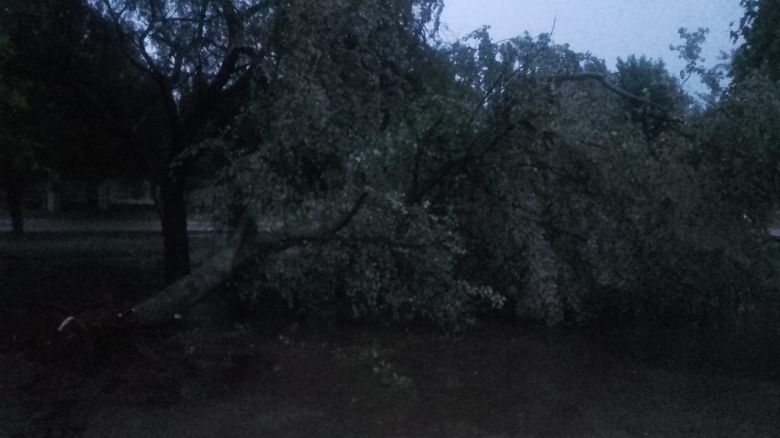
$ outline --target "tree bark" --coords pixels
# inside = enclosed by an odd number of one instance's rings
[[[173,176],[165,176],[160,185],[161,222],[164,245],[164,278],[166,286],[172,284],[179,279],[190,274],[190,256],[187,217],[183,178],[177,178]]]

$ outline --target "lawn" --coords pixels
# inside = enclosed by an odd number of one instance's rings
[[[0,234],[0,322],[0,437],[72,436],[103,437],[621,437],[776,437],[780,432],[780,386],[777,382],[652,364],[622,352],[607,335],[562,330],[554,331],[507,323],[484,324],[455,337],[427,330],[308,322],[280,318],[251,320],[238,324],[199,328],[192,325],[161,331],[120,336],[98,346],[54,339],[51,334],[66,313],[132,302],[160,288],[160,237],[153,232],[34,233],[19,240]],[[194,234],[193,252],[196,262],[213,251],[215,243],[211,234]]]

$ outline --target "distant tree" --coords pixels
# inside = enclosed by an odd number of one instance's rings
[[[134,81],[127,64],[112,55],[112,43],[101,30],[100,20],[78,1],[65,2],[19,2],[5,8],[0,14],[7,37],[7,50],[2,65],[2,73],[5,84],[12,87],[17,101],[24,103],[13,108],[6,105],[8,132],[13,134],[15,147],[7,163],[32,163],[39,172],[53,172],[95,185],[104,178],[139,174],[138,167],[126,147],[128,143],[119,131],[105,120],[132,120],[127,116],[146,107],[149,99],[142,94],[143,82],[136,76]],[[94,94],[104,96],[104,106],[98,106],[81,91],[87,83]],[[123,108],[116,104],[124,97]],[[148,123],[143,131],[150,131]],[[28,178],[23,187],[32,181]]]
[[[14,76],[10,71],[14,55],[9,33],[11,16],[22,7],[23,2],[9,2],[0,13],[0,187],[4,191],[5,203],[11,218],[13,234],[20,235],[24,230],[23,211],[26,191],[38,167],[39,156],[32,134],[33,130],[29,104],[26,95],[31,84]]]
[[[645,99],[653,105],[637,101],[626,100],[625,105],[633,122],[640,124],[645,135],[648,139],[653,140],[664,130],[668,128],[669,116],[680,117],[688,106],[687,96],[681,91],[678,81],[667,71],[663,61],[650,59],[643,56],[639,57],[632,55],[625,60],[618,58],[616,66],[617,85],[622,89],[630,93]],[[662,108],[665,114],[659,114],[657,108]]]
[[[13,234],[20,235],[24,232],[23,212],[25,194],[38,166],[36,154],[36,145],[26,131],[29,127],[28,108],[23,96],[17,84],[13,84],[0,73],[0,186],[3,190],[5,198],[5,204],[11,217]]]

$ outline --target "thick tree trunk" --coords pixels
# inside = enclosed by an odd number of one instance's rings
[[[22,235],[24,232],[23,207],[24,203],[24,196],[23,189],[19,185],[12,182],[5,185],[5,192],[6,202],[12,225],[12,233],[18,236]]]
[[[166,177],[160,185],[161,222],[164,245],[164,274],[165,284],[169,285],[181,278],[190,274],[190,262],[189,239],[187,225],[187,218],[183,179]]]

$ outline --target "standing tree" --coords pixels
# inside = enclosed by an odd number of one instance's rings
[[[154,105],[137,115],[136,124],[141,124],[158,110],[162,113],[152,147],[146,150],[141,158],[149,164],[152,179],[159,185],[161,218],[164,239],[165,281],[170,283],[190,272],[190,263],[185,194],[194,148],[203,140],[218,134],[237,112],[248,92],[254,69],[271,54],[265,51],[263,38],[272,7],[267,1],[199,0],[94,0],[89,3],[111,26],[121,54],[153,88]],[[129,125],[119,127],[130,136],[134,135]],[[100,98],[95,97],[95,105],[101,105]]]
[[[190,272],[189,246],[185,193],[196,147],[203,140],[219,133],[237,112],[248,92],[254,67],[269,56],[261,43],[270,9],[270,2],[251,2],[203,0],[182,1],[136,0],[68,0],[64,2],[47,0],[31,4],[15,17],[15,29],[10,38],[18,52],[16,67],[18,76],[34,79],[55,92],[47,97],[57,113],[60,133],[69,132],[71,139],[64,146],[77,148],[78,139],[110,149],[115,144],[131,154],[145,173],[160,189],[160,209],[164,241],[165,281],[170,283]],[[69,113],[85,117],[86,122],[77,123]],[[121,160],[114,159],[114,165],[122,167]],[[70,161],[80,161],[70,154]]]
[[[16,86],[0,74],[0,188],[4,193],[6,207],[11,218],[12,226],[12,232],[16,235],[20,235],[24,232],[23,210],[26,189],[30,182],[37,167],[36,156],[36,144],[28,136],[28,110],[24,97]]]
[[[236,41],[221,65],[207,68],[215,50],[210,45],[223,40],[211,35],[192,45],[194,56],[189,62],[150,64],[163,51],[176,46],[165,36],[169,27],[161,26],[157,52],[139,46],[138,72],[151,65],[156,88],[168,89],[175,83],[179,91],[170,96],[163,121],[176,120],[188,128],[182,135],[200,131],[197,141],[219,132],[222,124],[230,121],[245,97],[251,99],[223,137],[204,143],[212,150],[224,152],[226,185],[230,190],[224,198],[229,223],[233,212],[246,208],[255,217],[278,213],[288,226],[278,232],[263,232],[245,241],[238,260],[246,262],[248,253],[266,259],[292,246],[308,248],[344,241],[347,224],[362,222],[386,234],[388,224],[402,237],[408,226],[401,221],[415,223],[398,202],[407,188],[404,179],[407,154],[412,142],[396,128],[406,122],[409,99],[426,91],[421,75],[435,53],[426,43],[439,2],[411,0],[391,3],[354,1],[338,2],[323,0],[306,4],[267,2],[265,8],[242,5],[235,18],[256,17],[255,30],[231,34]],[[154,323],[202,298],[230,273],[235,261],[231,248],[133,309],[134,320]],[[206,29],[225,19],[230,2],[206,2]],[[171,158],[175,173],[187,168],[188,157],[199,149],[195,139]],[[426,236],[426,227],[443,228],[420,206],[422,197],[411,203],[422,217],[416,234]],[[139,14],[137,9],[108,8],[104,1],[103,12],[108,17]],[[161,14],[155,3],[142,17],[132,19],[135,28]],[[431,271],[447,265],[452,258],[441,251],[442,258],[430,258]],[[391,239],[385,234],[383,244],[398,249],[418,243]],[[370,214],[356,214],[374,206],[394,206],[393,217],[380,208]],[[349,239],[349,245],[367,245],[371,234]],[[307,269],[322,266],[317,259],[300,257]],[[185,26],[191,21],[169,17],[163,22]],[[446,283],[436,284],[438,299],[449,290]],[[165,80],[171,71],[180,71],[176,83]],[[413,293],[412,270],[404,290]],[[367,200],[366,191],[380,194]],[[355,271],[356,280],[362,280],[361,271]],[[143,38],[156,32],[139,32]],[[337,221],[320,219],[336,215]],[[400,251],[393,255],[400,262]],[[430,275],[424,279],[433,285]],[[250,40],[255,44],[238,44]]]
[[[14,76],[11,68],[14,58],[14,52],[9,33],[12,18],[24,5],[20,2],[9,2],[0,13],[0,189],[4,192],[6,205],[12,222],[12,232],[16,235],[21,235],[24,230],[23,212],[25,193],[37,167],[36,144],[32,139],[32,122],[30,109],[26,95],[29,90],[30,83]]]
[[[735,42],[740,38],[744,38],[744,43],[738,48],[734,61],[733,76],[738,80],[744,79],[752,71],[757,71],[766,76],[772,81],[780,80],[780,34],[777,29],[780,28],[780,3],[772,0],[741,0],[741,4],[745,9],[745,13],[740,21],[737,29],[731,33]]]

